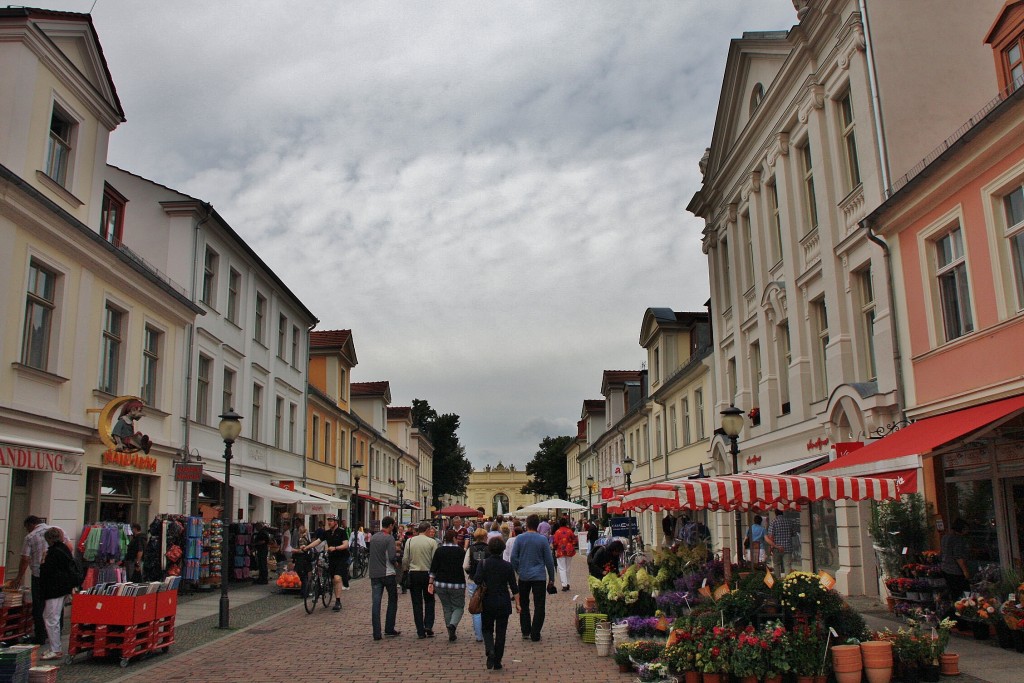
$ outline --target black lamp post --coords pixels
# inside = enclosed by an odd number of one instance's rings
[[[592,495],[595,482],[593,475],[588,475],[586,478],[587,488],[588,486],[588,516],[593,516]]]
[[[236,413],[229,407],[228,411],[221,415],[218,428],[225,445],[224,455],[225,465],[225,493],[222,513],[224,546],[221,555],[221,595],[219,605],[219,629],[229,629],[229,599],[228,595],[229,567],[229,553],[226,548],[232,514],[233,498],[231,490],[230,478],[231,472],[230,465],[232,458],[232,446],[241,431],[241,416]]]
[[[626,479],[626,488],[627,492],[631,490],[631,475],[634,470],[635,463],[631,458],[627,457],[622,462],[622,469]],[[628,522],[629,546],[630,556],[633,556],[634,544],[634,539],[635,535],[632,528],[632,512],[628,509],[627,514],[630,521]]]
[[[732,458],[732,474],[738,474],[738,455],[739,451],[737,438],[744,425],[744,418],[743,411],[733,405],[721,412],[721,420],[722,430],[730,442],[730,451]],[[743,561],[742,552],[742,515],[738,507],[735,513],[736,539],[736,564],[741,566]]]
[[[358,490],[359,486],[359,482],[363,475],[364,469],[362,463],[357,460],[352,463],[351,468],[351,475],[354,479],[355,485],[355,495],[352,514],[352,528],[357,530],[359,518],[360,506]]]
[[[398,492],[398,503],[399,507],[398,511],[399,519],[399,524],[403,524],[403,507],[404,503],[403,499],[403,495],[406,485],[405,481],[403,479],[399,478],[396,483],[396,487]]]

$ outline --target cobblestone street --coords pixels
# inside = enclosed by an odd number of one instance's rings
[[[483,644],[475,642],[470,615],[465,614],[459,626],[457,642],[449,642],[445,633],[441,608],[437,603],[434,639],[417,640],[408,595],[400,595],[397,626],[402,636],[374,642],[370,624],[370,587],[368,579],[353,581],[351,590],[344,593],[344,608],[339,614],[319,607],[311,616],[306,614],[299,599],[279,594],[232,611],[232,626],[245,626],[236,619],[236,611],[265,609],[276,605],[277,612],[225,636],[216,626],[216,614],[182,630],[193,634],[178,642],[167,655],[158,655],[133,662],[123,671],[114,660],[95,662],[80,654],[76,663],[61,668],[59,680],[63,683],[75,681],[242,681],[253,683],[305,680],[377,682],[440,681],[542,680],[546,683],[577,681],[631,681],[634,675],[618,673],[612,657],[596,658],[594,646],[582,643],[574,630],[573,595],[587,596],[585,559],[577,555],[572,566],[573,591],[548,596],[546,621],[541,642],[522,641],[516,613],[511,616],[503,671],[494,672],[486,670]]]

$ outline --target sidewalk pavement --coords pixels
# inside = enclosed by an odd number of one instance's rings
[[[1018,683],[1024,679],[1024,656],[1014,650],[1006,650],[999,647],[995,639],[979,641],[970,636],[966,636],[953,632],[948,651],[960,654],[959,667],[962,675],[955,679],[959,683],[973,683],[977,682],[998,683]],[[903,621],[888,611],[886,606],[871,598],[851,598],[849,603],[862,614],[871,629],[880,630],[887,628],[893,631],[905,625]],[[943,678],[950,681],[954,679]]]

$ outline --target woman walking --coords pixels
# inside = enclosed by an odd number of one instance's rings
[[[487,656],[486,665],[488,669],[499,670],[503,668],[502,659],[504,652],[508,620],[512,612],[513,597],[516,611],[520,610],[519,591],[512,565],[501,557],[504,547],[504,541],[499,537],[488,540],[488,557],[479,563],[474,579],[478,585],[483,585],[486,592],[483,599],[482,617],[485,649]]]
[[[449,641],[457,640],[456,630],[463,614],[465,606],[465,592],[466,586],[463,565],[464,556],[463,551],[456,542],[457,534],[456,530],[450,529],[445,532],[443,545],[434,553],[430,568],[428,591],[435,593],[441,604],[445,623],[448,631]]]
[[[48,653],[41,655],[42,660],[59,660],[63,658],[60,630],[65,598],[75,590],[81,582],[79,571],[65,542],[63,531],[57,527],[50,527],[44,533],[44,539],[49,547],[41,565],[39,578],[42,597],[45,601],[43,616],[50,649]]]
[[[571,559],[577,554],[577,535],[572,529],[567,520],[563,519],[554,533],[552,543],[555,553],[557,567],[563,591],[569,591],[569,571]]]
[[[472,542],[466,551],[463,566],[468,580],[467,587],[470,600],[478,588],[475,582],[476,571],[480,562],[485,559],[488,553],[487,542],[487,531],[482,527],[477,527],[473,533]],[[483,642],[482,614],[474,614],[472,618],[476,642]]]
[[[298,521],[296,529],[296,541],[293,548],[293,553],[294,571],[299,575],[301,588],[300,597],[305,598],[307,593],[307,582],[308,574],[312,567],[311,561],[308,552],[304,549],[312,543],[311,537],[305,525],[302,521]]]

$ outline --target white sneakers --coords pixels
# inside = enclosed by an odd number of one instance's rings
[[[38,657],[42,660],[50,661],[55,660],[59,660],[63,659],[65,655],[59,652],[48,652]]]

